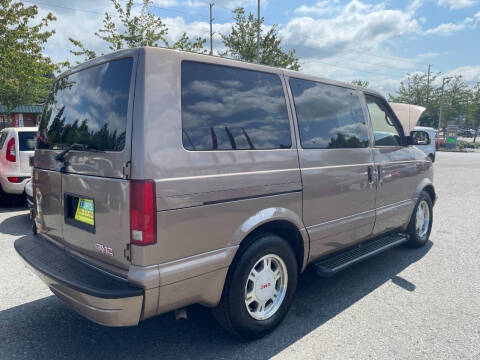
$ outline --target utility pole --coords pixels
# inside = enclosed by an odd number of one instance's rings
[[[212,22],[213,24],[212,10],[214,3],[211,3],[209,4],[210,8],[210,55],[213,55],[213,27]]]
[[[441,122],[442,118],[443,104],[444,86],[447,79],[448,80],[452,78],[453,77],[443,77],[442,82],[441,94],[440,105],[439,114],[438,127],[437,125],[438,130],[440,130]]]
[[[427,84],[427,94],[426,105],[428,106],[429,99],[430,87],[430,76],[431,64],[429,64],[428,67]]]
[[[258,0],[258,4],[257,19],[257,63],[259,63],[260,57],[259,58],[260,54],[260,0]]]

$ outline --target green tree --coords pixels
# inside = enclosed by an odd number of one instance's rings
[[[448,83],[445,87],[443,98],[443,106],[442,123],[439,125],[444,129],[450,121],[462,127],[465,125],[465,118],[468,109],[470,97],[470,90],[467,84],[462,80],[462,76],[456,74]],[[439,99],[441,95],[441,91],[439,91]]]
[[[365,88],[369,88],[370,84],[369,81],[365,80],[356,79],[351,81],[351,83],[354,85]]]
[[[230,34],[221,34],[222,40],[227,49],[222,55],[231,57],[235,59],[252,62],[257,61],[257,34],[258,22],[255,16],[250,12],[247,18],[244,8],[240,7],[232,11],[235,15],[234,19],[235,23],[232,27]],[[266,33],[260,33],[260,63],[299,71],[300,67],[299,59],[295,57],[295,50],[285,51],[281,48],[281,41],[278,37],[278,25],[274,24]],[[260,27],[264,22],[263,16],[260,20]]]
[[[38,6],[26,6],[21,2],[10,0],[0,0],[0,104],[5,106],[4,116],[9,118],[13,109],[19,105],[24,104],[42,102],[47,95],[54,78],[53,74],[62,64],[55,64],[47,57],[42,54],[43,46],[55,32],[44,30],[49,24],[57,19],[50,13],[44,18],[37,20]]]
[[[389,101],[417,105],[425,107],[426,110],[419,121],[420,124],[424,126],[436,127],[438,120],[439,110],[440,88],[433,86],[439,74],[433,74],[429,79],[427,74],[417,73],[415,74],[409,74],[406,80],[400,82],[396,95],[389,94]]]
[[[480,119],[480,81],[470,90],[470,100],[468,105],[468,109],[467,113],[466,122],[467,125],[475,130],[474,141],[475,142],[478,135],[479,135]]]
[[[150,0],[143,0],[142,8],[139,15],[132,15],[132,8],[135,4],[134,0],[128,0],[124,6],[117,0],[111,0],[115,9],[116,15],[111,15],[106,11],[103,21],[103,27],[93,34],[107,43],[110,50],[115,51],[122,49],[148,46],[155,47],[159,46],[197,52],[205,53],[207,51],[203,47],[207,40],[199,37],[192,40],[184,32],[180,39],[172,44],[167,41],[168,29],[160,17],[156,16],[149,10],[154,1]],[[85,61],[94,58],[98,55],[93,50],[89,50],[86,46],[79,41],[69,37],[70,42],[75,46],[71,53],[77,56],[84,56]],[[118,26],[113,18],[118,18],[120,24]]]

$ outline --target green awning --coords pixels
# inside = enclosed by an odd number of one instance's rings
[[[15,108],[12,112],[13,113],[28,113],[41,114],[43,110],[43,105],[20,105]],[[6,111],[6,106],[2,105],[0,105],[0,114],[2,114]]]

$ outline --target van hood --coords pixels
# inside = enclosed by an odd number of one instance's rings
[[[405,135],[409,135],[411,131],[413,131],[419,119],[423,113],[427,109],[424,107],[415,105],[400,103],[389,103],[391,107],[394,111],[402,125]]]

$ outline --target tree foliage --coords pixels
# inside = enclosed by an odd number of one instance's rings
[[[205,53],[207,51],[203,47],[207,40],[199,37],[195,39],[191,40],[185,32],[180,39],[172,44],[169,43],[167,39],[168,31],[167,27],[160,17],[156,16],[149,10],[154,1],[150,0],[143,0],[141,11],[137,16],[132,13],[132,9],[135,4],[134,0],[128,0],[125,5],[121,4],[119,0],[112,0],[116,14],[112,15],[105,11],[103,22],[103,27],[97,30],[94,35],[106,42],[110,50],[115,51],[128,48],[143,47],[148,46],[155,47],[159,46],[189,51]],[[83,56],[85,60],[94,59],[97,55],[95,51],[89,49],[79,41],[69,37],[70,42],[75,46],[71,53],[77,56]],[[119,24],[113,19],[118,19]]]
[[[53,72],[63,64],[55,64],[47,57],[42,54],[43,46],[55,32],[44,29],[51,23],[57,19],[50,13],[45,17],[37,21],[38,6],[26,6],[22,3],[11,0],[0,0],[0,103],[6,107],[5,115],[9,117],[13,109],[19,105],[24,104],[42,102],[47,95],[53,80]]]
[[[365,80],[356,79],[351,81],[351,83],[354,85],[365,88],[369,88],[370,84],[369,81]]]
[[[246,16],[244,8],[240,7],[232,11],[235,15],[234,19],[235,23],[232,27],[230,34],[221,34],[223,43],[227,49],[222,55],[231,57],[243,61],[256,62],[257,58],[257,34],[258,22],[255,16],[251,13]],[[299,59],[295,57],[295,50],[285,51],[281,48],[281,41],[278,36],[278,25],[274,25],[265,33],[261,31],[260,38],[260,57],[259,62],[263,64],[296,70],[300,69]],[[264,23],[263,16],[260,20],[260,26]]]

